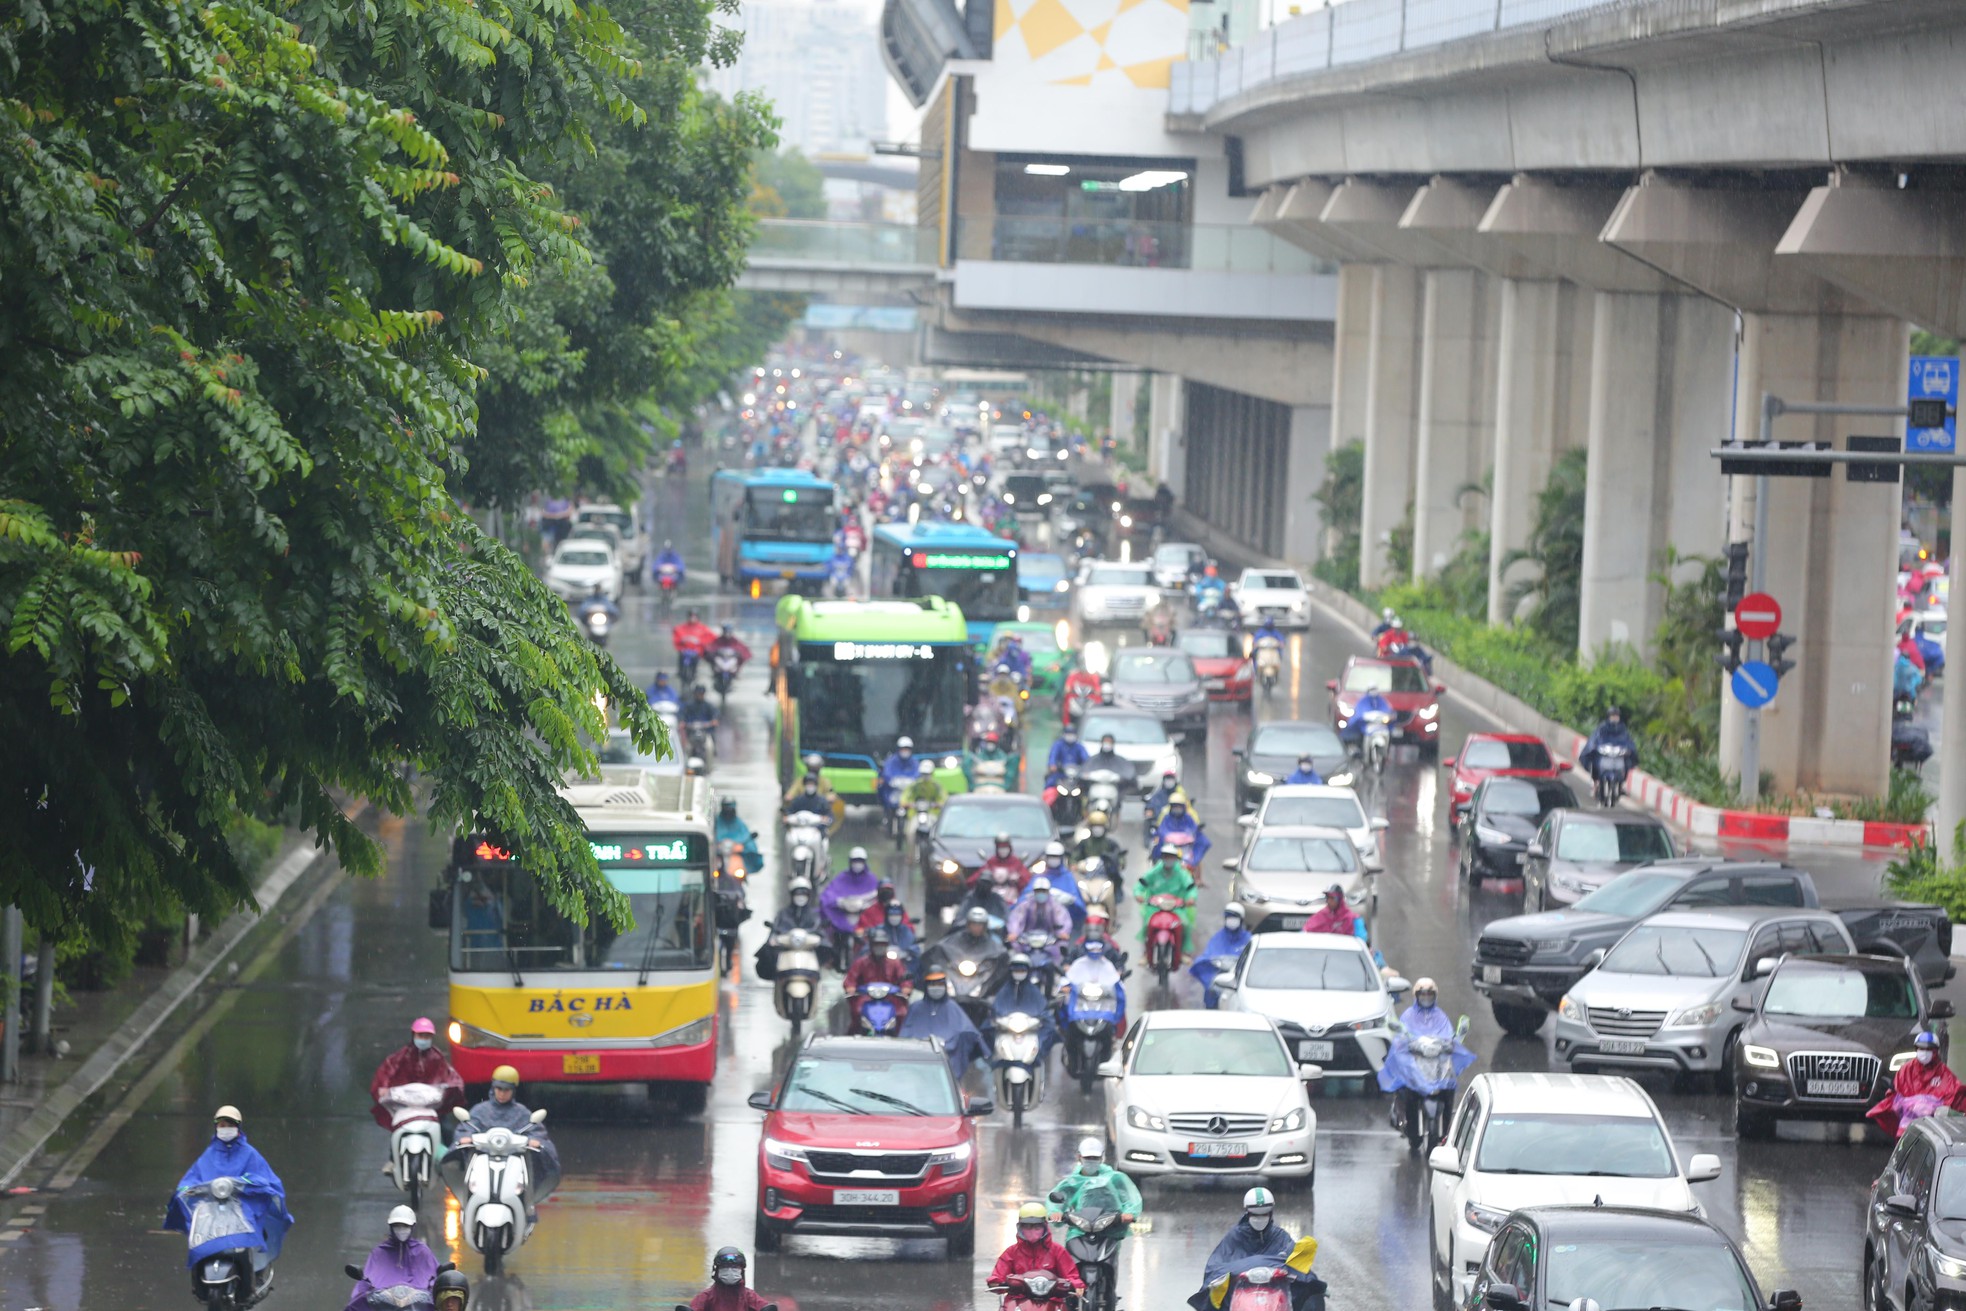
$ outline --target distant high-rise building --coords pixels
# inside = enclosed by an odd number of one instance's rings
[[[796,147],[809,156],[826,152],[863,152],[885,133],[887,75],[880,57],[875,13],[840,0],[746,0],[735,23],[746,33],[741,57],[733,67],[715,71],[710,81],[721,94],[754,91],[771,99],[781,120],[780,148]]]

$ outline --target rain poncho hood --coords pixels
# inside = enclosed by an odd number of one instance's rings
[[[392,1238],[374,1247],[363,1268],[363,1277],[353,1288],[345,1311],[366,1311],[368,1294],[373,1291],[403,1285],[427,1291],[431,1288],[438,1266],[437,1258],[425,1243],[413,1236],[400,1244]]]
[[[935,1037],[941,1041],[955,1077],[959,1081],[971,1063],[984,1058],[987,1050],[980,1034],[953,996],[937,1001],[925,997],[913,1003],[900,1029],[900,1036],[906,1038]]]
[[[1395,1039],[1377,1076],[1381,1090],[1391,1092],[1405,1087],[1423,1093],[1441,1091],[1418,1076],[1407,1045],[1413,1038],[1432,1037],[1453,1040],[1452,1069],[1456,1077],[1477,1059],[1455,1036],[1455,1024],[1442,1007],[1422,1008],[1415,1002],[1401,1015],[1400,1021],[1406,1032]]]
[[[243,1127],[231,1143],[221,1142],[215,1134],[202,1154],[183,1175],[167,1209],[164,1228],[191,1234],[196,1205],[204,1199],[185,1197],[185,1190],[226,1177],[241,1182],[236,1196],[248,1222],[256,1226],[257,1239],[237,1233],[221,1234],[189,1248],[186,1268],[194,1268],[199,1261],[224,1252],[248,1248],[263,1250],[264,1256],[255,1263],[263,1267],[278,1258],[285,1234],[295,1221],[285,1206],[283,1183],[264,1158],[249,1142]]]

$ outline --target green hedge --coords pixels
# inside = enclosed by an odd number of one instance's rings
[[[1909,901],[1936,904],[1945,908],[1953,921],[1966,920],[1966,822],[1955,828],[1950,859],[1945,858],[1935,844],[1917,843],[1887,865],[1886,884],[1893,893]]]

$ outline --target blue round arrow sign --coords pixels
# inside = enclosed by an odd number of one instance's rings
[[[1773,666],[1763,661],[1744,661],[1731,675],[1731,685],[1734,697],[1749,708],[1761,708],[1773,700],[1779,688],[1780,676]]]

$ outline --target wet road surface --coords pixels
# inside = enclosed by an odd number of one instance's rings
[[[158,1231],[169,1189],[207,1141],[212,1108],[227,1101],[244,1109],[248,1135],[283,1176],[297,1224],[289,1236],[267,1311],[342,1306],[349,1290],[341,1265],[362,1260],[400,1196],[381,1169],[387,1138],[368,1116],[367,1080],[416,1015],[445,1016],[444,939],[424,926],[426,893],[444,863],[448,840],[414,821],[380,821],[390,869],[375,883],[342,879],[259,977],[234,982],[229,1010],[168,1070],[68,1191],[7,1204],[20,1236],[0,1244],[0,1309],[191,1306],[180,1236]],[[701,1289],[715,1248],[750,1245],[759,1114],[744,1099],[768,1084],[790,1049],[767,986],[743,972],[780,895],[763,660],[745,671],[721,730],[715,781],[765,837],[768,875],[755,880],[740,973],[722,992],[721,1065],[709,1112],[691,1120],[668,1115],[641,1091],[526,1087],[520,1098],[548,1109],[567,1177],[504,1280],[481,1280],[479,1259],[459,1244],[448,1198],[424,1201],[424,1237],[474,1277],[474,1306],[505,1309],[667,1307]],[[1736,1145],[1726,1100],[1649,1081],[1683,1156],[1712,1150],[1726,1162],[1721,1180],[1695,1187],[1711,1218],[1741,1242],[1764,1289],[1799,1287],[1812,1307],[1855,1307],[1861,1199],[1887,1148],[1843,1128],[1785,1127],[1776,1143]],[[982,1121],[978,1257],[946,1262],[941,1244],[792,1238],[782,1253],[753,1258],[753,1284],[787,1309],[994,1307],[981,1285],[1022,1201],[1044,1195],[1070,1165],[1075,1140],[1102,1127],[1105,1103],[1058,1080],[1020,1133],[1003,1116]],[[1427,1169],[1388,1128],[1384,1099],[1335,1086],[1317,1095],[1320,1164],[1315,1194],[1282,1197],[1279,1223],[1322,1240],[1317,1265],[1344,1311],[1428,1307]],[[1519,911],[1520,886],[1492,883],[1473,893],[1455,877],[1442,771],[1403,752],[1365,803],[1391,820],[1375,938],[1395,968],[1438,978],[1449,1011],[1470,1013],[1477,1070],[1548,1070],[1551,1025],[1536,1039],[1505,1039],[1467,982],[1472,945],[1483,923]],[[1252,1178],[1146,1184],[1152,1231],[1127,1243],[1119,1281],[1124,1305],[1137,1311],[1178,1311]],[[1215,706],[1205,740],[1187,744],[1183,771],[1217,842],[1211,865],[1235,851],[1230,755],[1252,722],[1240,707]],[[1258,717],[1322,716],[1325,680],[1359,643],[1352,633],[1320,624],[1291,642],[1288,677]],[[631,591],[613,653],[639,682],[673,661],[651,599]],[[1882,863],[1847,853],[1791,853],[1829,896],[1873,896]],[[669,536],[684,544],[705,540],[700,486],[671,481],[657,489]],[[921,893],[869,814],[856,813],[834,850],[863,841],[919,911]],[[730,619],[757,653],[770,642],[771,602],[704,597],[707,619]],[[1162,996],[1135,978],[1136,1005],[1199,1005],[1190,978]],[[1449,695],[1444,709],[1445,755],[1479,722]],[[1228,874],[1210,868],[1197,924],[1218,924]],[[1115,832],[1138,842],[1137,802]],[[1051,732],[1040,728],[1030,746],[1041,763]]]

